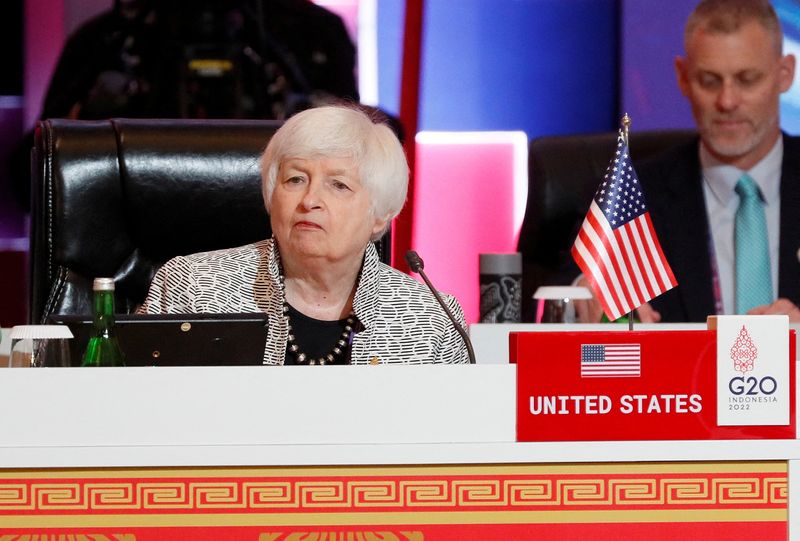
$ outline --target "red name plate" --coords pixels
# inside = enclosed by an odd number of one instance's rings
[[[790,426],[717,426],[716,331],[615,331],[611,332],[542,332],[510,333],[510,361],[517,364],[517,441],[649,440],[795,438],[795,332],[790,330]],[[761,396],[758,385],[741,378],[741,400],[727,407],[743,408],[759,400],[769,400],[770,396]]]

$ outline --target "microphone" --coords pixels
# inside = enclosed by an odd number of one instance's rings
[[[420,274],[428,288],[429,288],[444,311],[451,321],[454,327],[461,337],[465,344],[467,349],[470,364],[476,364],[475,356],[471,342],[465,331],[453,315],[423,270],[424,266],[423,261],[416,251],[412,250],[408,250],[405,255],[406,261],[413,272]]]

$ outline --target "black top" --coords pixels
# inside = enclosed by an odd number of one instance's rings
[[[301,313],[291,306],[287,304],[292,333],[295,337],[295,342],[299,347],[301,352],[305,353],[310,358],[320,358],[330,353],[342,335],[347,322],[347,318],[339,320],[330,321],[314,319]],[[290,353],[287,347],[284,365],[297,365],[295,355]],[[350,364],[350,349],[348,340],[348,347],[346,351],[344,364]]]

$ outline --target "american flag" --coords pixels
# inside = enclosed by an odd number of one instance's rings
[[[639,377],[641,373],[641,344],[581,344],[581,377],[585,378],[618,377]]]
[[[603,181],[597,191],[571,251],[574,259],[587,278],[607,317],[613,321],[628,313],[664,292],[674,287],[677,283],[656,237],[638,178],[633,168],[628,147],[620,131],[616,153],[609,166]]]

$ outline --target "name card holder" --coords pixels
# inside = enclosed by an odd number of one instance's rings
[[[717,330],[671,331],[557,332],[528,332],[510,333],[509,343],[510,361],[517,364],[517,441],[699,440],[706,439],[794,439],[796,435],[796,409],[795,331],[788,331],[788,397],[770,397],[773,385],[749,385],[746,374],[739,378],[718,379],[717,362]],[[780,407],[788,410],[788,424],[723,426],[718,423],[718,408],[728,407],[738,411],[768,402],[775,408],[774,399],[782,400]],[[727,400],[718,404],[718,385],[724,385]],[[780,375],[767,374],[781,387]]]

